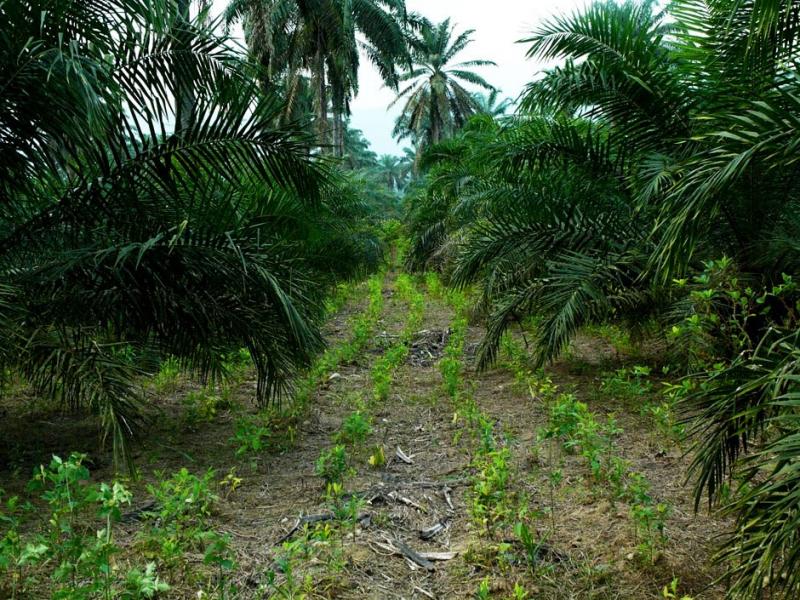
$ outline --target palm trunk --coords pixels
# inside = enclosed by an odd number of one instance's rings
[[[187,73],[176,73],[176,99],[176,133],[181,134],[189,129],[193,120],[196,101],[192,79]],[[182,50],[188,47],[188,26],[190,22],[190,0],[177,0],[177,7],[176,26],[178,38],[178,49]]]
[[[345,129],[343,112],[340,106],[334,111],[334,147],[335,155],[340,158],[344,157],[345,152],[344,147],[344,139]]]
[[[323,152],[329,151],[329,143],[328,136],[329,132],[327,88],[325,70],[325,58],[322,52],[320,44],[315,57],[315,68],[317,110],[317,120],[318,142]]]

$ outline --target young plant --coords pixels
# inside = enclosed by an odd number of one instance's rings
[[[489,600],[491,592],[490,584],[490,580],[487,575],[479,584],[478,589],[475,596],[476,600]]]
[[[681,595],[678,590],[679,586],[679,579],[677,578],[673,578],[670,584],[663,587],[662,593],[662,597],[666,600],[693,600],[693,598],[687,595]]]
[[[272,431],[270,427],[264,424],[255,418],[249,417],[237,420],[234,435],[230,441],[237,446],[236,452],[236,456],[257,455],[269,448],[272,435]]]
[[[213,531],[207,531],[200,534],[199,538],[205,544],[205,548],[203,561],[205,565],[216,567],[218,582],[216,587],[219,592],[219,599],[224,600],[226,596],[226,590],[228,587],[226,573],[232,571],[236,565],[232,557],[232,551],[230,547],[230,536],[226,534],[222,535]]]
[[[207,523],[215,508],[218,498],[213,489],[215,484],[215,471],[209,470],[202,476],[193,475],[185,467],[166,480],[163,475],[157,473],[158,483],[149,485],[148,490],[153,497],[157,508],[145,516],[154,524],[141,534],[147,552],[171,566],[175,565],[188,549],[197,549],[203,546],[199,536],[208,529]]]
[[[514,530],[517,537],[525,552],[525,560],[529,568],[533,570],[540,561],[541,551],[545,541],[544,539],[536,540],[528,525],[524,521],[520,521],[515,526]]]
[[[268,600],[306,600],[314,589],[313,581],[310,574],[301,580],[296,575],[298,558],[307,558],[309,554],[309,549],[305,539],[299,539],[292,542],[284,542],[281,552],[276,560],[277,569],[267,571],[267,587],[270,592]],[[282,582],[278,577],[278,573],[282,573]]]
[[[94,549],[100,572],[103,576],[103,589],[105,600],[111,600],[113,593],[111,556],[119,551],[112,539],[112,529],[113,523],[121,519],[121,506],[125,504],[130,505],[132,494],[121,484],[116,482],[110,486],[105,483],[101,483],[96,501],[100,504],[99,516],[105,520],[105,529],[97,532],[97,542]]]
[[[315,468],[316,474],[324,480],[326,485],[333,484],[341,484],[350,472],[348,456],[345,446],[341,445],[337,445],[333,448],[322,452],[316,463]]]
[[[191,391],[184,397],[183,402],[185,409],[183,420],[186,427],[191,428],[195,427],[199,424],[212,422],[220,410],[224,410],[231,407],[230,399],[216,394],[212,388],[205,387],[200,390]]]
[[[384,448],[383,446],[375,446],[368,460],[369,465],[373,468],[379,469],[385,466],[387,461],[386,458]]]
[[[649,378],[650,378],[652,371],[648,366],[635,366],[631,369],[627,369],[623,368],[605,376],[601,383],[600,389],[610,396],[624,400],[633,401],[640,400],[653,393],[653,385]]]
[[[126,576],[124,583],[124,587],[120,595],[121,600],[150,600],[162,593],[170,590],[170,586],[165,582],[160,579],[156,572],[156,564],[152,562],[147,564],[144,571],[137,569],[132,569]]]
[[[15,496],[9,498],[3,502],[3,492],[0,488],[0,547],[0,574],[5,573],[4,584],[0,584],[0,590],[10,594],[10,599],[15,600],[19,594],[24,594],[28,588],[29,581],[26,575],[27,571],[46,559],[49,549],[43,537],[38,534],[23,537],[21,530],[24,514],[32,510],[32,506],[28,503],[21,503],[19,497]]]
[[[372,428],[368,418],[359,410],[350,414],[343,422],[340,431],[336,434],[335,439],[337,443],[351,446],[356,448],[360,448],[364,446],[368,437],[372,432]]]
[[[469,507],[473,520],[491,537],[496,529],[504,525],[506,519],[511,512],[508,491],[511,473],[509,465],[510,453],[506,447],[490,452],[480,457],[476,464],[478,470],[473,483]]]
[[[169,357],[161,362],[158,372],[153,379],[153,384],[156,391],[160,394],[165,394],[174,392],[177,388],[180,374],[180,365],[178,361],[175,357]]]

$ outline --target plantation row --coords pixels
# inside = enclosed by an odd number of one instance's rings
[[[437,270],[457,289],[478,288],[487,331],[476,356],[479,370],[497,362],[507,332],[530,319],[531,348],[517,360],[537,370],[570,353],[578,337],[612,324],[633,336],[652,364],[672,379],[671,400],[677,415],[659,403],[643,408],[659,421],[666,437],[689,431],[693,461],[688,471],[698,509],[720,510],[735,520],[735,527],[718,545],[730,597],[753,598],[800,595],[798,440],[797,374],[800,367],[796,151],[797,147],[797,5],[789,2],[677,1],[660,10],[653,2],[596,3],[579,12],[546,20],[524,41],[529,57],[560,62],[526,87],[516,116],[498,119],[477,115],[457,135],[429,149],[421,161],[427,175],[411,193],[408,225],[412,241],[406,266],[413,271]],[[630,506],[645,546],[654,546],[667,508],[649,497],[646,485],[613,461],[613,426],[594,424],[581,404],[567,397],[542,397],[564,420],[566,441],[586,456],[599,480]]]

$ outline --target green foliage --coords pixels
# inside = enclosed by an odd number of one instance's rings
[[[798,587],[796,522],[775,517],[779,497],[781,514],[796,514],[799,499],[789,467],[796,459],[793,374],[800,309],[796,282],[800,268],[796,150],[800,143],[800,105],[795,65],[800,32],[793,3],[679,1],[658,7],[652,2],[597,2],[573,13],[548,19],[528,36],[529,57],[559,63],[527,86],[517,117],[500,123],[488,116],[475,117],[456,137],[430,149],[420,162],[427,172],[423,187],[415,191],[409,212],[410,268],[436,268],[460,286],[479,285],[487,324],[478,364],[484,368],[497,359],[507,330],[531,314],[539,317],[531,346],[533,372],[565,351],[576,334],[588,327],[621,328],[614,345],[621,349],[642,334],[665,332],[675,371],[699,373],[674,417],[672,406],[651,400],[646,410],[664,436],[682,437],[679,422],[685,418],[696,445],[697,498],[706,493],[712,503],[723,500],[738,517],[736,532],[721,554],[729,568],[731,597],[757,598],[766,593],[794,596]],[[652,391],[643,378],[625,372],[606,379],[606,392],[630,397]]]
[[[187,393],[182,402],[185,408],[183,419],[184,424],[191,429],[199,424],[212,422],[215,418],[220,410],[230,409],[232,403],[222,395],[218,395],[213,388],[206,387],[199,390],[191,391]]]
[[[241,418],[236,421],[234,435],[230,440],[236,447],[236,455],[240,457],[245,456],[255,457],[262,453],[284,452],[290,449],[295,443],[297,433],[294,419],[273,411],[263,411],[257,415]]]
[[[544,539],[535,539],[534,534],[525,522],[519,522],[515,525],[514,532],[524,550],[524,558],[529,568],[532,569],[536,568],[541,559],[541,552],[544,545]]]
[[[349,465],[349,460],[346,447],[342,445],[337,445],[332,448],[321,453],[315,464],[315,473],[324,480],[326,484],[341,484],[351,471]]]
[[[349,445],[356,448],[363,447],[372,431],[369,419],[360,411],[356,411],[348,416],[343,422],[339,431],[335,437],[335,441],[340,444]]]
[[[270,570],[267,574],[267,588],[270,593],[269,600],[305,600],[314,588],[313,581],[310,575],[300,581],[295,575],[298,558],[307,558],[308,550],[303,543],[303,540],[296,540],[292,542],[285,542],[277,559],[277,570]],[[278,577],[278,571],[283,576],[281,581]]]
[[[153,384],[157,392],[162,394],[174,392],[177,387],[178,381],[180,374],[180,365],[178,361],[175,357],[169,357],[160,363],[158,372],[153,379]]]
[[[31,505],[23,502],[16,496],[6,498],[0,489],[0,498],[4,502],[0,507],[0,531],[3,535],[0,539],[0,573],[5,573],[5,582],[0,588],[10,595],[12,599],[17,598],[18,594],[23,593],[36,582],[30,574],[30,569],[46,559],[50,549],[42,535],[27,536],[23,535],[21,528],[25,515],[33,509]]]
[[[6,500],[0,514],[0,572],[8,575],[0,585],[0,592],[7,592],[10,598],[27,597],[30,593],[46,590],[54,598],[76,599],[89,598],[125,598],[129,599],[152,598],[170,587],[158,577],[155,564],[148,564],[144,571],[135,568],[127,572],[120,572],[114,558],[123,550],[117,545],[114,534],[115,524],[121,519],[123,508],[131,504],[132,494],[119,482],[95,484],[91,482],[85,455],[73,453],[66,461],[55,455],[49,465],[38,467],[29,485],[29,492],[37,493],[45,508],[41,511],[44,520],[37,522],[31,503],[15,497]]]
[[[378,469],[382,468],[386,465],[387,461],[385,453],[383,446],[376,446],[373,450],[368,460],[368,464],[372,467]]]
[[[231,355],[246,347],[257,376],[256,399],[262,403],[281,399],[296,372],[309,365],[322,346],[320,329],[327,293],[336,283],[364,272],[377,244],[374,236],[359,225],[364,209],[359,198],[334,178],[300,125],[282,123],[283,101],[264,92],[252,75],[258,71],[206,14],[176,19],[177,4],[170,0],[63,1],[56,10],[44,0],[2,3],[0,18],[6,26],[0,36],[0,72],[11,74],[0,92],[0,125],[5,141],[0,154],[0,193],[5,208],[0,216],[2,331],[7,343],[0,358],[1,368],[20,373],[38,394],[71,409],[84,408],[98,414],[120,460],[131,431],[141,424],[141,378],[159,373],[158,356],[172,357],[204,381],[224,379]],[[164,392],[173,386],[174,375],[165,371],[155,378]]]
[[[155,502],[155,509],[147,514],[149,527],[143,530],[140,535],[146,556],[157,559],[172,568],[178,565],[187,551],[202,548],[202,537],[208,530],[208,521],[214,510],[218,498],[214,490],[214,470],[209,470],[201,476],[190,473],[187,468],[183,468],[168,478],[164,478],[163,474],[157,474],[158,483],[148,485],[148,490]]]
[[[388,399],[393,379],[394,373],[405,361],[408,355],[408,347],[401,343],[390,348],[373,366],[370,373],[373,389],[373,396],[375,401],[379,402],[383,402]]]
[[[478,586],[478,588],[475,596],[476,600],[489,600],[491,591],[490,585],[490,581],[489,577],[484,577],[486,578],[482,579]]]
[[[224,600],[226,596],[226,592],[228,587],[226,579],[226,572],[233,570],[236,566],[230,546],[231,536],[227,534],[222,535],[213,531],[204,531],[198,537],[205,546],[203,557],[203,564],[216,567],[218,573],[217,577],[218,581],[216,586],[219,593],[220,600]]]
[[[678,578],[673,578],[670,584],[663,587],[662,592],[662,597],[666,600],[693,600],[693,598],[687,595],[679,594],[678,588],[680,583]]]
[[[162,581],[156,573],[156,567],[155,563],[148,563],[143,571],[136,569],[131,570],[126,576],[124,584],[124,588],[120,596],[124,600],[149,600],[154,598],[162,593],[170,590],[169,585]]]
[[[635,366],[630,369],[625,368],[619,369],[613,373],[604,376],[600,386],[600,389],[607,394],[618,399],[632,401],[642,401],[653,392],[653,385],[649,378],[651,374],[651,369],[646,366]]]

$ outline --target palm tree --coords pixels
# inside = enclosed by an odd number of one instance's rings
[[[378,159],[375,169],[378,176],[385,184],[389,189],[395,192],[399,192],[402,188],[404,184],[402,165],[400,157],[392,155],[381,155]]]
[[[248,47],[260,63],[267,68],[261,84],[268,87],[281,79],[295,82],[301,72],[308,71],[313,82],[318,143],[324,148],[332,147],[337,157],[344,154],[345,118],[349,112],[349,103],[358,90],[358,72],[361,48],[365,51],[388,85],[397,87],[396,64],[406,61],[407,51],[404,32],[405,1],[399,0],[231,0],[225,15],[227,24],[243,21]],[[329,120],[329,108],[334,118]]]
[[[410,138],[418,148],[434,145],[451,136],[463,126],[471,116],[481,109],[473,94],[463,86],[475,86],[490,91],[495,89],[478,74],[468,69],[485,66],[495,66],[494,62],[487,60],[472,60],[453,64],[453,60],[471,43],[473,30],[468,30],[453,38],[454,32],[448,19],[436,26],[424,19],[419,30],[410,35],[412,67],[400,76],[400,82],[412,82],[399,92],[395,103],[405,100],[405,104],[396,124],[394,134],[400,139]]]
[[[3,139],[0,149],[0,326],[5,343],[0,351],[2,366],[23,374],[39,393],[71,407],[95,409],[119,451],[141,417],[140,377],[156,369],[159,356],[172,355],[205,378],[223,376],[226,353],[246,347],[258,373],[257,399],[263,402],[279,399],[296,371],[310,361],[322,344],[319,326],[325,289],[357,267],[359,243],[350,231],[355,201],[342,196],[328,179],[325,166],[310,153],[310,139],[295,127],[275,127],[281,104],[259,92],[246,65],[227,39],[197,21],[184,22],[176,33],[173,0],[23,1],[0,4],[0,20],[11,25],[0,30],[0,129]],[[192,117],[179,124],[174,80],[163,73],[191,74]]]
[[[494,118],[499,118],[505,116],[510,110],[514,103],[513,99],[506,97],[500,101],[500,90],[496,89],[484,94],[476,93],[475,98],[479,106],[478,112],[484,114],[488,115]]]

